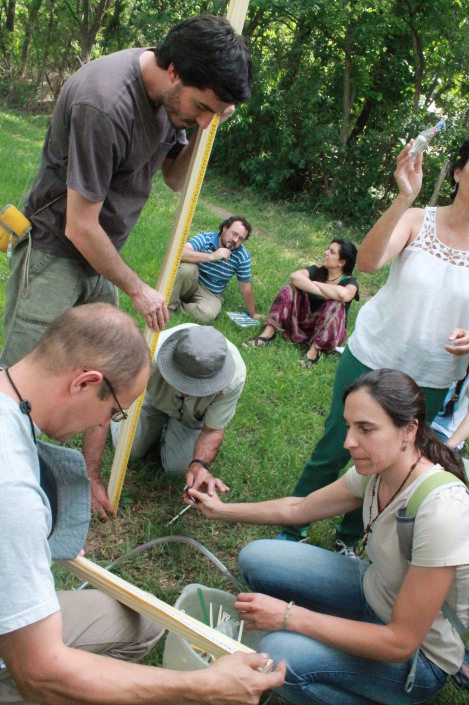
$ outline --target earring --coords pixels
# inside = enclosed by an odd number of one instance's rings
[[[408,447],[407,443],[403,443],[402,448],[401,446],[401,451],[404,452],[406,451]]]

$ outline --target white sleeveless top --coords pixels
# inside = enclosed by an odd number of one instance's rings
[[[393,262],[385,286],[359,311],[354,331],[348,344],[351,353],[363,364],[372,369],[387,367],[399,370],[408,374],[421,386],[433,388],[447,388],[457,379],[464,377],[468,363],[468,355],[458,356],[451,355],[443,348],[448,341],[448,337],[455,328],[469,329],[469,251],[455,250],[446,246],[437,238],[435,229],[436,207],[426,207],[421,229],[415,240],[403,250]]]

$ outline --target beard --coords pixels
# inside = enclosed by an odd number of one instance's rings
[[[230,250],[231,251],[235,250],[237,246],[233,241],[229,242],[230,241],[226,242],[224,238],[226,237],[223,234],[221,237],[221,243],[223,247]]]
[[[167,113],[171,126],[175,129],[179,130],[192,127],[196,124],[196,121],[182,114],[180,103],[180,96],[183,86],[180,82],[171,89],[166,91],[161,94],[161,101]]]

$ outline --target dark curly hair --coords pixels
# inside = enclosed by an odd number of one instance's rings
[[[345,275],[351,276],[356,263],[357,249],[355,245],[350,241],[344,238],[334,238],[330,244],[335,243],[339,245],[339,258],[345,262],[343,269]],[[328,271],[326,267],[322,266],[318,268],[317,277],[317,281],[327,282],[328,278]]]
[[[237,221],[241,222],[245,229],[246,229],[247,233],[245,240],[246,241],[249,237],[252,231],[252,227],[250,223],[242,216],[237,215],[233,215],[222,222],[219,227],[220,235],[224,227],[229,228],[233,223]]]
[[[220,101],[232,104],[237,104],[246,101],[250,95],[252,84],[252,65],[251,56],[244,38],[236,33],[227,18],[210,15],[204,15],[189,18],[172,27],[163,41],[155,50],[156,62],[160,68],[167,69],[172,63],[183,84],[200,90],[211,89]]]

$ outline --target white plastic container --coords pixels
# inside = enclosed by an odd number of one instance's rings
[[[219,615],[230,614],[230,619],[219,623],[218,628],[220,632],[237,640],[239,632],[239,617],[233,606],[237,597],[227,592],[197,584],[190,584],[184,588],[175,604],[176,608],[205,624],[204,617],[197,589],[201,589],[207,613],[212,612],[214,629],[217,629]],[[163,657],[163,668],[182,671],[196,670],[208,667],[210,662],[207,656],[203,657],[202,652],[180,636],[170,632],[167,636]],[[257,650],[262,633],[243,630],[241,642],[254,650]]]

